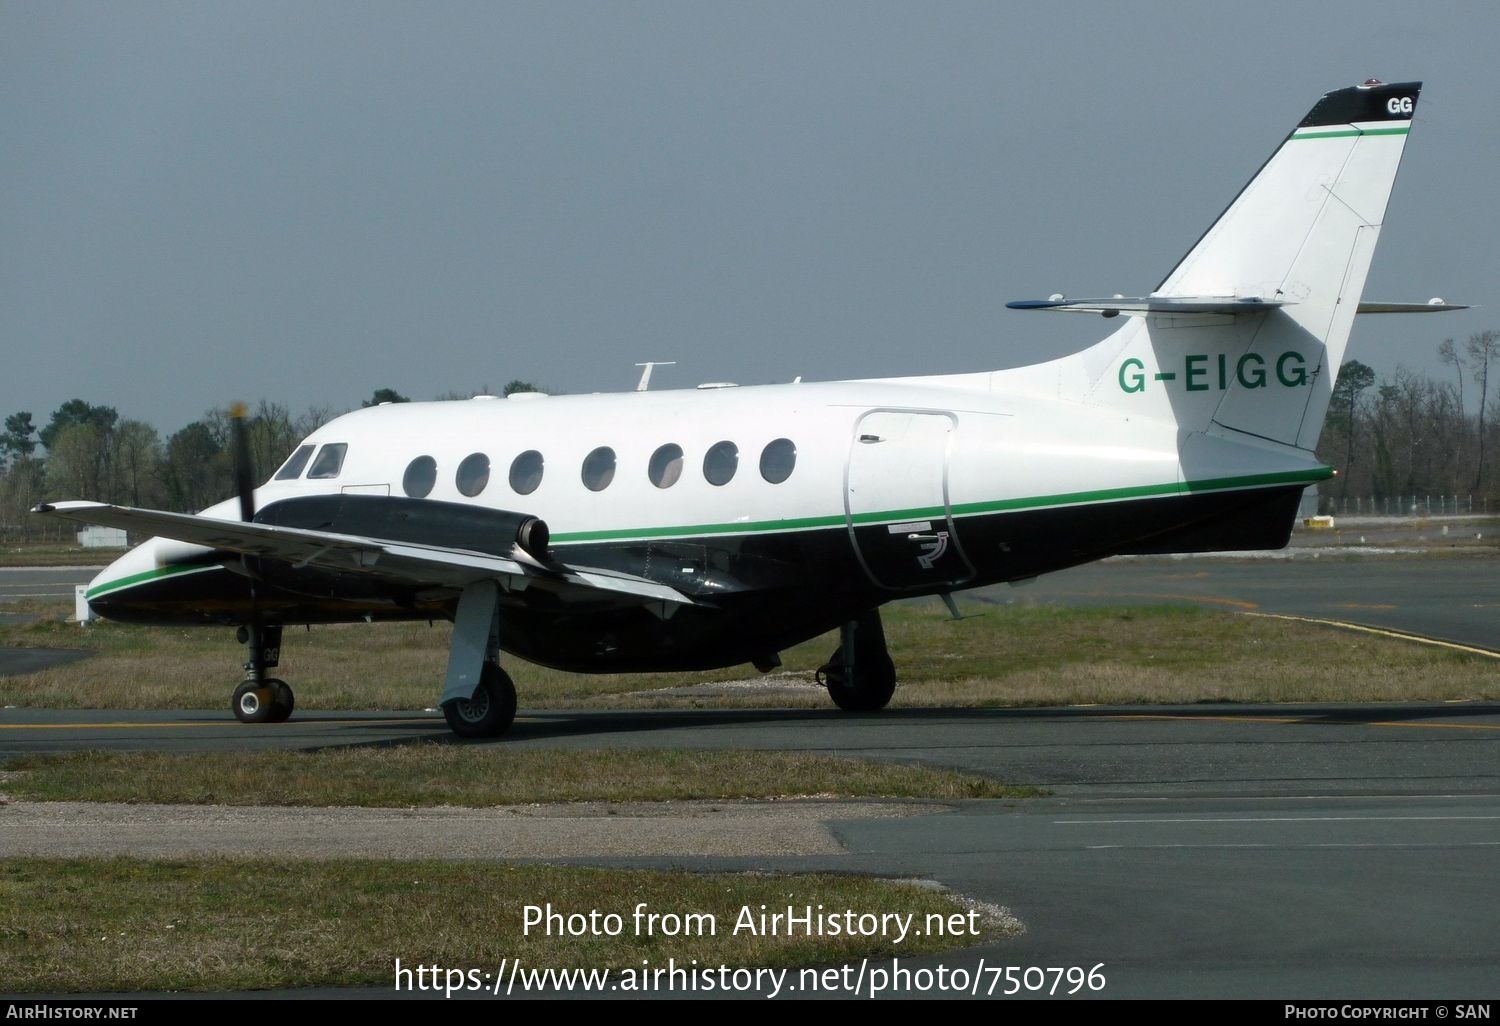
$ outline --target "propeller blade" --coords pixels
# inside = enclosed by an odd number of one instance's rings
[[[230,416],[233,432],[233,451],[235,484],[240,506],[241,520],[247,522],[252,521],[255,513],[254,494],[256,476],[250,451],[246,421],[247,411],[243,402],[231,405]]]
[[[255,513],[254,493],[256,477],[251,454],[246,423],[247,411],[244,404],[236,402],[229,408],[233,435],[233,452],[235,485],[239,501],[241,520],[247,522],[253,521]],[[255,580],[258,575],[258,561],[253,563],[247,556],[244,561],[250,572],[250,594],[251,614],[246,627],[248,635],[249,657],[248,667],[252,677],[258,684],[265,679],[264,657],[260,614]]]

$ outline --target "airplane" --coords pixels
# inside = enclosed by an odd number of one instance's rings
[[[1177,265],[1146,296],[1018,301],[1011,308],[1090,313],[1121,321],[1101,342],[1068,356],[1016,369],[930,376],[574,396],[527,394],[357,409],[317,429],[257,488],[239,429],[236,497],[192,515],[77,501],[42,503],[33,512],[152,536],[95,577],[86,596],[99,616],[138,623],[236,626],[250,654],[230,707],[242,722],[284,721],[296,705],[290,686],[273,677],[285,625],[448,618],[454,626],[440,702],[451,730],[463,737],[498,737],[513,724],[518,699],[500,652],[575,673],[698,670],[748,663],[768,671],[786,648],[838,629],[839,645],[817,674],[839,709],[870,713],[888,704],[897,682],[879,612],[892,599],[935,595],[1015,581],[1114,555],[1283,548],[1305,488],[1333,475],[1313,454],[1357,312],[1426,312],[1464,308],[1444,303],[1360,303],[1421,85],[1370,82],[1324,95]]]

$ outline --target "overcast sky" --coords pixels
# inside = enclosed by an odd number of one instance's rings
[[[1366,298],[1469,301],[1485,309],[1430,317],[1359,318],[1350,354],[1387,375],[1399,364],[1438,374],[1437,344],[1500,325],[1500,4],[1343,2],[1155,3],[542,2],[85,3],[0,1],[0,415],[29,408],[41,422],[68,397],[111,405],[168,433],[233,398],[346,408],[383,386],[420,399],[525,379],[570,392],[630,389],[643,359],[678,361],[656,373],[659,387],[993,369],[1051,357],[1093,342],[1109,326],[1091,317],[1005,312],[1007,299],[1141,292],[1152,288],[1323,92],[1369,79],[1426,81]]]

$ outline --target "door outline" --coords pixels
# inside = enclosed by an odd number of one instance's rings
[[[869,580],[879,587],[894,591],[947,590],[960,587],[975,577],[976,572],[959,539],[952,511],[949,474],[959,425],[958,415],[949,410],[882,407],[865,410],[854,423],[843,475],[843,488],[846,528],[855,557]],[[942,556],[944,545],[950,547],[962,572],[959,576],[918,581],[907,584],[890,584],[876,575],[857,536],[850,483],[857,452],[864,446],[881,444],[886,440],[862,430],[870,417],[884,414],[945,418],[948,423],[942,454],[941,487],[941,507],[946,533],[922,542],[927,548],[913,550],[912,557],[926,568]],[[934,520],[933,516],[902,519],[894,509],[890,518],[874,522],[888,528]],[[871,511],[861,511],[862,517]]]

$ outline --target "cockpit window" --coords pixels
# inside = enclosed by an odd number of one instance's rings
[[[292,480],[300,477],[316,446],[308,444],[299,447],[291,456],[274,476],[274,480]]]
[[[323,446],[317,455],[307,475],[309,479],[332,479],[337,477],[340,473],[347,449],[347,443],[331,443]]]

